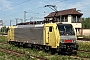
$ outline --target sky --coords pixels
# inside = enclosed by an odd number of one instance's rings
[[[46,5],[56,5],[58,11],[67,9],[76,8],[78,11],[79,9],[82,14],[83,12],[83,16],[81,17],[90,17],[90,0],[0,0],[0,20],[3,20],[3,25],[6,26],[8,25],[9,27],[10,23],[10,19],[11,21],[11,25],[15,25],[16,23],[16,17],[18,19],[18,23],[20,23],[22,19],[24,22],[24,11],[26,11],[26,22],[33,21],[41,21],[45,19],[43,18],[49,14],[49,13],[54,12],[51,8],[47,7],[43,7]]]

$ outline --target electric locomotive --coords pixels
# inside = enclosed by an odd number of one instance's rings
[[[47,24],[37,25],[19,25],[16,27],[10,27],[9,31],[8,32],[8,39],[9,43],[12,43],[16,45],[19,45],[31,47],[35,47],[40,49],[44,49],[48,51],[49,50],[54,50],[58,52],[58,53],[65,52],[63,53],[67,52],[70,53],[77,50],[78,49],[78,45],[76,41],[77,40],[74,27],[73,28],[72,24],[55,23],[45,23]]]

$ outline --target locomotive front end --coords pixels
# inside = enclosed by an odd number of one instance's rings
[[[70,24],[57,24],[60,35],[60,43],[58,47],[57,46],[57,51],[58,51],[61,52],[59,51],[66,53],[64,52],[68,53],[66,52],[70,53],[74,51],[78,50],[78,44],[76,42],[77,39],[75,33],[73,26]]]

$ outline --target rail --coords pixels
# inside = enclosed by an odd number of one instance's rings
[[[77,38],[77,40],[86,41],[90,41],[90,38]]]

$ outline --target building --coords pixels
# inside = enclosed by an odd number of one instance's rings
[[[3,26],[3,20],[0,19],[0,30]]]
[[[72,24],[75,27],[76,31],[77,34],[83,34],[81,33],[82,24],[81,23],[82,22],[82,15],[84,15],[78,11],[76,10],[76,8],[68,9],[67,10],[57,11],[57,12],[52,12],[48,15],[46,17],[44,17],[45,18],[45,21],[52,21],[55,20],[55,22],[69,23]],[[55,18],[54,17],[55,17]],[[53,19],[54,18],[54,19]]]
[[[0,20],[0,26],[3,26],[3,20]]]

